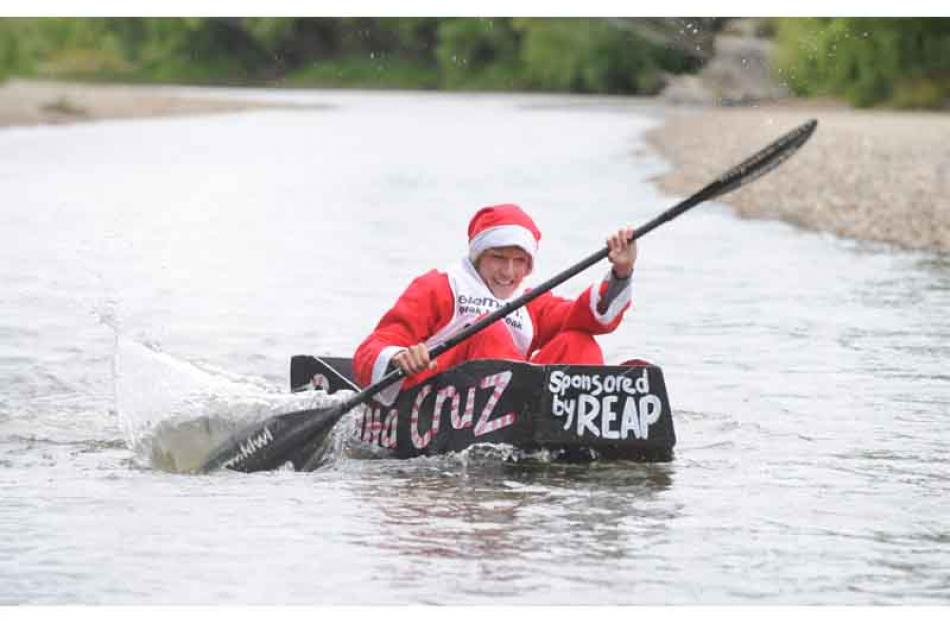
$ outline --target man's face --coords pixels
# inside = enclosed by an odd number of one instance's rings
[[[491,248],[485,251],[479,256],[476,268],[485,283],[497,298],[503,300],[507,299],[519,288],[524,278],[531,272],[531,259],[527,252],[516,246],[506,246],[508,247]]]

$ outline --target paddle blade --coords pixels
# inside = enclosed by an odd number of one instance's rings
[[[811,137],[817,126],[817,120],[812,119],[782,136],[741,163],[733,167],[696,193],[665,211],[643,225],[637,228],[630,240],[637,239],[663,224],[679,216],[694,207],[706,201],[723,195],[751,182],[777,167],[795,153]],[[584,267],[607,256],[607,249],[603,248],[599,253],[588,258],[580,267]]]
[[[279,468],[289,462],[293,462],[292,456],[297,455],[329,433],[345,412],[340,404],[325,408],[305,410],[274,416],[260,423],[256,423],[233,435],[213,451],[210,456],[197,471],[204,473],[224,468],[247,473]]]
[[[794,154],[813,135],[819,121],[812,119],[782,136],[769,145],[725,173],[713,184],[713,191],[705,198],[710,199],[732,191],[760,177],[774,169]]]

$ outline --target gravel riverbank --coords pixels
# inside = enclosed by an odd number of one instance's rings
[[[812,230],[829,232],[843,237],[891,243],[904,248],[950,252],[950,114],[851,110],[842,107],[792,104],[731,108],[672,109],[664,125],[650,132],[649,142],[673,163],[672,170],[658,181],[664,190],[677,195],[689,195],[729,167],[807,119],[818,118],[818,131],[798,154],[774,172],[722,199],[744,217],[781,219]]]
[[[224,97],[217,98],[210,94],[206,97],[176,95],[176,87],[140,85],[90,84],[20,80],[14,79],[0,84],[0,126],[51,124],[57,124],[107,119],[136,118],[177,115],[189,115],[240,111],[249,109],[299,107],[288,104],[275,105],[271,103],[240,100]]]

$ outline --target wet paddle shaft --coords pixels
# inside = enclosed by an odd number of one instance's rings
[[[397,368],[387,374],[378,381],[340,404],[322,409],[304,410],[275,416],[247,427],[217,447],[199,470],[203,472],[224,468],[247,472],[270,470],[283,466],[296,454],[332,429],[336,422],[352,409],[367,402],[386,388],[406,377],[404,372]],[[817,120],[810,120],[779,138],[696,193],[635,230],[630,240],[636,240],[702,202],[724,195],[772,170],[791,156],[811,137],[817,126]],[[609,249],[605,247],[482,318],[430,350],[430,358],[434,359],[487,327],[608,256]]]

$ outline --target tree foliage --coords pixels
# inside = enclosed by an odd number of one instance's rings
[[[10,75],[202,83],[334,85],[421,88],[566,91],[590,93],[651,94],[662,88],[665,74],[695,71],[699,66],[686,41],[671,41],[671,31],[695,36],[696,20],[600,18],[385,18],[190,17],[179,18],[0,18],[0,80]],[[776,35],[778,71],[797,94],[842,96],[856,105],[944,106],[950,96],[950,18],[840,18],[783,18],[770,21]],[[722,20],[706,20],[703,30],[715,29]]]
[[[531,86],[547,90],[599,93],[634,93],[653,94],[662,86],[661,71],[684,71],[688,66],[688,60],[673,50],[649,43],[634,32],[602,19],[547,19],[527,18],[518,20],[516,24],[523,36],[521,54],[526,78]]]
[[[273,17],[218,18],[191,17],[187,18],[86,18],[0,19],[0,74],[162,81],[263,83],[274,82],[432,87],[455,89],[533,89],[606,93],[654,93],[661,83],[660,70],[681,71],[688,68],[681,53],[641,39],[628,29],[605,19],[424,18],[295,18]]]
[[[942,18],[784,18],[777,21],[777,68],[793,91],[802,95],[822,95],[843,96],[856,107],[886,104],[902,107],[944,107],[950,97],[950,19]]]
[[[448,88],[467,88],[508,89],[520,87],[518,53],[520,41],[518,32],[513,29],[511,18],[448,18],[439,24],[437,34],[437,45],[435,53],[444,86]]]

